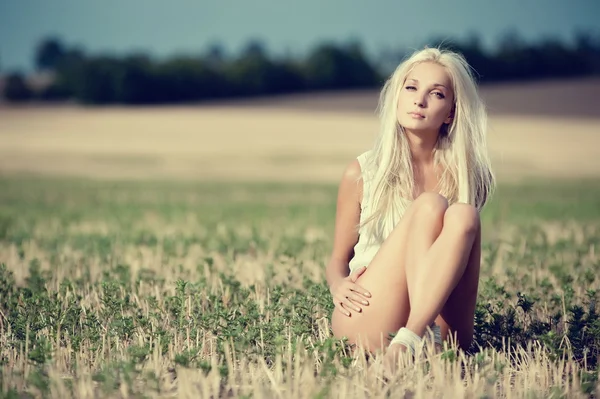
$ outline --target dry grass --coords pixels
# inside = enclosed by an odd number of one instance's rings
[[[20,182],[11,179],[2,181],[0,217],[0,260],[13,275],[14,283],[6,283],[6,274],[0,273],[0,311],[1,389],[38,395],[43,391],[54,397],[267,397],[271,398],[360,397],[582,397],[596,389],[595,367],[574,356],[578,347],[565,336],[571,306],[588,306],[589,292],[600,290],[595,271],[600,260],[597,249],[600,228],[597,209],[584,198],[577,203],[588,212],[577,217],[537,221],[544,207],[554,207],[563,216],[559,186],[539,204],[535,192],[513,204],[509,192],[486,213],[480,310],[490,305],[492,313],[483,312],[477,322],[479,344],[486,348],[469,353],[450,351],[401,370],[392,382],[385,384],[367,373],[363,360],[351,358],[329,330],[330,298],[324,283],[324,265],[331,245],[335,186],[223,186],[176,184],[124,184],[37,180]],[[562,316],[550,333],[535,333],[534,322],[551,320],[557,312]],[[524,221],[497,213],[525,207],[529,202],[536,203]],[[490,331],[492,317],[504,317],[514,309],[516,320]],[[518,291],[536,302],[526,313],[518,304]],[[597,345],[588,349],[597,354]]]
[[[290,289],[301,289],[304,277],[314,281],[323,281],[322,259],[313,260],[308,246],[292,259],[277,255],[277,238],[270,238],[267,249],[238,255],[209,252],[203,243],[180,248],[167,255],[162,248],[160,236],[186,235],[204,228],[200,225],[184,224],[161,226],[148,217],[131,228],[157,233],[160,245],[137,245],[120,241],[111,253],[91,256],[64,243],[50,250],[41,248],[36,242],[45,243],[60,227],[38,224],[36,231],[23,246],[4,243],[0,248],[0,262],[7,264],[19,285],[25,284],[28,266],[35,259],[43,270],[54,271],[44,287],[50,292],[57,292],[56,303],[66,312],[72,299],[78,298],[78,323],[85,325],[96,319],[99,338],[83,337],[75,351],[72,332],[61,333],[60,319],[37,331],[28,331],[23,345],[14,346],[16,335],[3,315],[0,357],[4,362],[2,369],[2,386],[33,393],[39,367],[30,360],[28,342],[45,336],[51,348],[51,358],[44,368],[52,397],[124,397],[141,395],[214,398],[219,397],[248,397],[313,398],[322,395],[341,398],[384,397],[390,392],[417,397],[548,397],[552,396],[583,397],[581,382],[582,365],[572,360],[557,359],[538,342],[512,351],[486,349],[471,357],[459,351],[456,356],[439,355],[402,369],[392,382],[385,384],[367,373],[364,361],[356,358],[346,369],[338,355],[325,361],[327,340],[332,339],[328,323],[329,315],[323,307],[314,308],[315,334],[300,337],[293,332],[293,321],[285,323],[280,335],[279,354],[275,356],[261,350],[265,342],[232,351],[234,339],[219,340],[212,330],[201,328],[201,317],[215,311],[207,301],[218,300],[224,307],[249,312],[248,301],[257,305],[255,320],[265,324],[282,315],[283,309],[269,308],[273,288],[278,285]],[[499,237],[492,245],[500,247],[495,259],[484,265],[486,278],[493,277],[507,286],[530,276],[510,265],[516,251],[521,251],[526,241],[517,238],[503,245]],[[130,308],[114,314],[102,284],[117,281],[104,273],[112,275],[117,264],[128,264],[130,280],[117,282],[116,297],[129,299]],[[205,281],[204,292],[192,287],[182,295],[183,323],[177,326],[173,315],[167,310],[173,297],[178,297],[177,283],[179,279],[191,282]],[[78,234],[110,236],[110,227],[99,220],[69,227],[67,238]],[[150,327],[138,323],[130,336],[118,335],[113,318],[150,319]],[[596,252],[577,257],[573,249],[568,248],[553,254],[582,262],[582,267],[592,266],[600,260]],[[234,276],[251,294],[250,298],[241,299],[219,273]],[[315,240],[329,240],[317,225],[291,233]],[[176,365],[176,355],[193,352],[196,366]],[[567,236],[598,234],[598,228],[585,232],[577,225],[560,232]],[[556,276],[550,270],[538,270],[534,278],[539,281],[546,278],[556,282]],[[162,346],[156,331],[166,331],[171,335],[167,345]],[[276,226],[259,230],[259,237],[273,237]],[[541,227],[542,237],[556,235],[555,226]],[[233,227],[229,225],[215,232],[217,237],[226,237]],[[149,352],[141,361],[134,353],[141,348],[148,348]],[[251,226],[240,226],[234,233],[244,236]],[[527,291],[537,285],[527,280],[519,285]],[[76,285],[71,289],[60,288],[67,279]],[[547,256],[540,253],[532,258],[541,263]],[[539,320],[550,313],[539,308]],[[330,367],[335,367],[335,376],[326,375]],[[586,289],[600,289],[597,281]],[[211,266],[198,260],[212,258]],[[584,293],[577,289],[576,298],[584,298]],[[555,250],[557,241],[551,240],[550,247]],[[139,279],[142,274],[151,275],[150,279]],[[222,376],[223,366],[227,371],[227,380]],[[271,273],[265,265],[275,265]],[[216,348],[225,345],[222,353]],[[482,256],[489,258],[489,251]]]

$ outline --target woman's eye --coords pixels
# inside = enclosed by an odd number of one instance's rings
[[[436,96],[440,99],[442,99],[446,97],[440,92],[435,92],[434,95]]]
[[[416,90],[416,87],[412,86],[406,86],[406,89],[409,90]]]

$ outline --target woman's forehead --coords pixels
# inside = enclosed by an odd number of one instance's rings
[[[413,67],[406,77],[406,80],[411,80],[420,83],[431,85],[440,85],[451,89],[451,78],[446,68],[436,63],[427,62],[417,64]]]

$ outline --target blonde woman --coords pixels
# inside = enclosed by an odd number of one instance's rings
[[[361,345],[369,352],[384,351],[386,360],[395,360],[400,352],[409,351],[413,354],[423,346],[429,336],[438,345],[451,334],[461,348],[466,349],[472,343],[480,264],[480,224],[479,213],[492,192],[495,184],[486,147],[486,113],[467,62],[460,54],[434,48],[427,48],[415,53],[398,66],[384,86],[379,101],[380,131],[373,148],[360,155],[347,166],[339,187],[333,250],[326,269],[327,280],[335,305],[331,328],[336,337],[346,337],[352,345]]]

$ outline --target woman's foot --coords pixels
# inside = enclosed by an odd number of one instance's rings
[[[421,337],[404,327],[400,329],[389,345],[383,358],[383,365],[384,373],[389,376],[394,375],[397,371],[400,364],[405,364],[406,360],[413,361],[428,352],[428,348],[432,348],[434,354],[440,353],[442,347],[440,327],[433,323],[426,330],[425,337]]]

